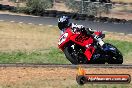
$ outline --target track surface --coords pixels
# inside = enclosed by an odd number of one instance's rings
[[[95,22],[84,20],[86,21],[82,21],[72,20],[74,22],[78,24],[81,24],[87,27],[89,27],[95,30],[107,31],[111,32],[115,32],[128,34],[132,34],[132,24],[127,24],[129,23],[124,24],[120,24],[108,23]],[[24,16],[14,15],[4,14],[0,14],[0,20],[11,22],[23,23],[30,24],[35,24],[40,25],[38,24],[43,25],[50,25],[57,26],[57,18],[54,18],[40,17]]]
[[[18,64],[0,64],[0,67],[31,67],[36,68],[37,67],[41,67],[45,68],[50,67],[54,68],[55,66],[55,68],[59,67],[66,68],[73,68],[74,69],[79,67],[80,66],[84,67],[85,68],[121,68],[132,69],[132,64],[124,65],[125,64],[119,65],[118,64],[112,65],[113,64],[109,65],[111,64],[102,65],[104,64],[100,65],[102,64],[98,65],[100,64],[88,65],[79,65],[65,64],[31,64],[33,63],[26,64],[20,63]]]

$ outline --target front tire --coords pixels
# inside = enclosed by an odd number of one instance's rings
[[[69,44],[65,47],[64,52],[65,55],[68,60],[73,64],[88,64],[88,61],[85,55],[84,56],[84,51],[82,47],[73,43],[71,44]]]
[[[123,57],[121,52],[114,46],[108,43],[104,44],[108,47],[114,48],[116,50],[111,50],[107,51],[107,53],[109,57],[107,59],[108,64],[122,64],[123,62]]]
[[[77,59],[72,57],[71,52],[72,54],[72,50],[70,48],[72,47],[65,47],[64,52],[65,55],[68,60],[73,64],[78,64],[78,63]]]

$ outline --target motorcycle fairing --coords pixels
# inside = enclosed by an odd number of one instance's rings
[[[86,47],[86,45],[92,45],[93,41],[94,40],[90,37],[85,38],[84,36],[83,35],[79,34],[78,34],[71,36],[70,39],[71,40],[77,44],[83,47]],[[90,60],[94,52],[95,48],[92,46],[91,46],[87,48],[86,49],[84,53],[88,60]],[[82,37],[83,36],[84,38],[85,39],[81,38],[80,39],[80,41],[77,41],[77,39],[78,37]],[[81,41],[81,39],[83,40],[85,41]]]
[[[90,47],[86,49],[85,53],[84,53],[88,60],[90,61],[91,58],[95,50],[96,49],[92,46],[90,46]]]
[[[66,40],[59,44],[58,42],[59,49],[60,48],[63,52],[65,44],[68,44],[66,43],[70,41],[70,37],[73,35],[70,28],[66,28],[68,29],[60,36],[59,41],[60,41],[63,36],[67,33],[68,33],[68,35],[66,39],[64,39]]]
[[[91,37],[85,36],[82,34],[76,34],[72,36],[71,35],[70,40],[71,40],[77,44],[83,47],[85,47],[85,46],[93,43],[93,39]]]
[[[59,48],[63,51],[65,44],[67,44],[67,42],[72,41],[77,44],[83,47],[86,47],[86,45],[89,45],[93,43],[93,39],[92,38],[85,35],[84,37],[84,35],[80,33],[81,34],[75,34],[77,33],[74,34],[72,33],[70,28],[68,28],[65,32],[64,34],[61,35],[60,40],[65,34],[66,33],[68,33],[68,35],[66,39],[65,38],[65,42],[64,40],[60,45],[59,43]],[[95,48],[93,46],[89,46],[89,48],[86,48],[86,51],[84,53],[88,60],[90,60],[94,52]]]

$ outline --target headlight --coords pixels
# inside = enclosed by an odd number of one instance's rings
[[[65,33],[59,40],[58,44],[60,45],[61,44],[65,41],[68,36],[68,33]]]

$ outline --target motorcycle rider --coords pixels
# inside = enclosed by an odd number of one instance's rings
[[[71,27],[71,28],[73,32],[78,32],[76,31],[80,32],[84,32],[88,34],[89,35],[91,35],[95,32],[90,28],[86,28],[82,25],[79,25],[74,23],[70,23],[70,18],[67,16],[61,16],[58,20],[58,26],[61,32],[61,34],[63,34],[67,28]]]
[[[96,41],[98,41],[101,46],[103,46],[104,42],[100,39],[102,38],[98,38],[98,36],[96,36],[92,33],[96,32],[94,31],[90,28],[86,28],[82,25],[79,25],[74,23],[70,23],[70,18],[67,16],[61,16],[58,20],[58,26],[61,32],[61,34],[63,34],[67,28],[71,27],[72,31],[75,32],[83,32],[89,34],[87,35],[92,35]]]
[[[74,23],[70,23],[70,20],[68,16],[61,16],[58,20],[58,26],[61,32],[61,34],[63,34],[67,28],[72,27],[70,28],[74,31],[72,32],[78,31],[82,31],[89,32],[88,35],[90,33],[91,34],[95,32],[91,29],[89,28],[86,29],[83,25],[79,25]]]

